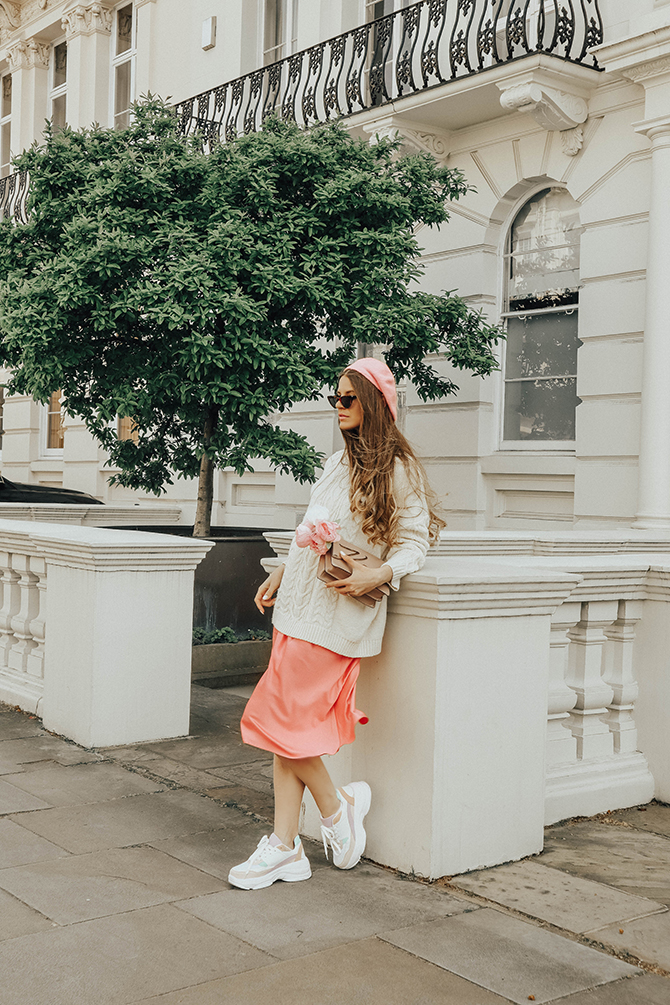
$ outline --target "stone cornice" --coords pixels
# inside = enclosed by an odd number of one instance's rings
[[[608,72],[616,73],[638,84],[670,73],[670,25],[664,25],[637,35],[622,39],[596,47],[594,51],[601,66]]]
[[[95,3],[78,4],[66,10],[62,19],[62,26],[68,39],[82,35],[89,35],[97,33],[110,34],[112,28],[113,14],[111,9],[102,3],[94,2]]]

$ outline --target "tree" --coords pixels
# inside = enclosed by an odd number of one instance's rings
[[[273,118],[259,131],[204,153],[197,140],[182,138],[170,107],[151,96],[137,104],[130,128],[47,131],[43,142],[16,158],[16,168],[30,172],[29,217],[24,225],[5,218],[0,225],[0,359],[12,372],[8,393],[28,394],[42,402],[60,388],[65,412],[80,417],[120,471],[110,481],[159,494],[178,475],[200,478],[194,535],[209,534],[214,468],[228,466],[241,473],[262,457],[301,481],[313,479],[321,457],[301,435],[277,427],[275,417],[296,402],[317,398],[355,354],[358,341],[387,343],[386,359],[398,378],[410,377],[424,401],[449,394],[457,388],[425,361],[426,353],[444,352],[455,366],[486,375],[497,366],[492,349],[500,334],[454,295],[437,296],[409,288],[420,275],[415,225],[446,222],[446,204],[468,190],[461,173],[441,167],[427,154],[397,158],[397,145],[386,140],[372,146],[333,124],[304,131]],[[119,441],[114,422],[117,415],[133,418],[137,437]]]

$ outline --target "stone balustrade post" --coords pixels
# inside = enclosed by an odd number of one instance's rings
[[[570,714],[577,701],[577,692],[566,683],[569,670],[569,644],[568,632],[574,628],[581,618],[581,603],[567,601],[557,609],[551,620],[548,715],[547,728],[547,768],[568,762],[574,762],[577,758],[577,742],[570,729]]]
[[[20,605],[20,591],[18,586],[20,575],[12,566],[12,553],[3,550],[0,554],[0,564],[3,570],[2,579],[2,587],[3,593],[2,606],[0,610],[0,666],[5,667],[9,666],[9,654],[16,640],[12,627],[12,619],[18,612]],[[0,688],[0,697],[2,697],[2,692]]]
[[[579,759],[590,759],[613,754],[613,738],[604,717],[613,697],[613,689],[603,678],[603,651],[607,638],[604,632],[617,618],[617,601],[604,600],[582,603],[580,621],[567,633],[571,643],[567,683],[577,694],[576,706],[571,713],[571,730],[577,742],[577,755]]]
[[[0,566],[4,571],[0,645],[9,650],[9,663],[0,664],[0,698],[42,715],[46,728],[88,747],[117,745],[188,734],[189,724],[194,569],[212,546],[208,541],[165,535],[87,527],[0,520]]]
[[[367,855],[378,862],[427,877],[454,874],[538,853],[543,842],[548,670],[551,615],[581,580],[568,572],[497,566],[484,559],[446,559],[430,556],[423,571],[408,577],[391,600],[382,655],[363,661],[356,702],[369,718],[369,724],[358,727],[356,743],[327,760],[337,785],[362,777],[373,787],[373,809],[369,819]],[[302,830],[318,837],[319,820],[310,798]]]
[[[39,594],[37,588],[38,578],[31,569],[31,556],[27,554],[14,554],[13,559],[14,570],[19,574],[18,586],[19,592],[19,609],[11,619],[11,626],[16,640],[10,650],[8,656],[8,664],[10,668],[22,673],[27,671],[29,657],[32,651],[37,648],[37,642],[33,639],[31,624],[39,611]]]
[[[613,689],[613,698],[605,718],[613,737],[614,754],[634,753],[637,749],[637,729],[633,713],[639,690],[633,669],[633,654],[636,626],[642,616],[642,601],[619,601],[617,620],[604,631],[606,636],[604,680]]]

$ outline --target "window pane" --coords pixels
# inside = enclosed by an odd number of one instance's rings
[[[63,128],[66,123],[66,95],[63,94],[52,100],[52,123],[55,130]]]
[[[286,0],[265,0],[264,19],[264,64],[268,65],[282,58],[283,54],[283,36],[282,23],[284,19],[284,7]]]
[[[566,190],[553,188],[545,190],[529,200],[517,216],[512,227],[511,246],[509,301],[511,310],[518,310],[528,306],[548,306],[553,302],[575,302],[579,281],[579,243],[581,231],[578,206]],[[566,301],[566,295],[570,293],[574,296]]]
[[[56,88],[66,83],[67,77],[67,42],[62,42],[54,47],[54,54],[53,88]]]
[[[119,416],[117,422],[117,435],[119,440],[126,440],[131,439],[136,445],[138,442],[138,431],[134,420],[130,417],[123,417]]]
[[[576,395],[576,377],[525,380],[506,384],[505,398],[504,440],[547,440],[562,441],[575,439],[575,410],[579,400]]]
[[[61,405],[61,392],[60,390],[53,393],[49,399],[48,408],[47,448],[52,449],[62,449],[64,445],[64,432],[62,424]]]
[[[129,50],[132,45],[132,27],[133,7],[132,3],[123,7],[118,11],[117,16],[116,53],[117,55]]]
[[[131,88],[131,63],[130,60],[117,66],[115,72],[115,103],[114,107],[115,115],[114,123],[116,128],[124,128],[129,124],[130,118]]]
[[[578,323],[576,311],[508,318],[507,325],[506,362],[506,379],[534,376],[547,377],[552,376],[573,375],[577,374],[577,352],[580,342],[577,336]]]
[[[2,78],[2,117],[4,117],[11,114],[12,108],[12,77],[10,73]]]

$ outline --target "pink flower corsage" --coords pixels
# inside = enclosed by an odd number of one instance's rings
[[[296,542],[299,547],[304,548],[308,547],[320,555],[325,555],[329,549],[332,542],[339,541],[341,536],[338,534],[339,524],[328,519],[328,512],[325,507],[315,505],[308,510],[302,522],[296,529]]]

